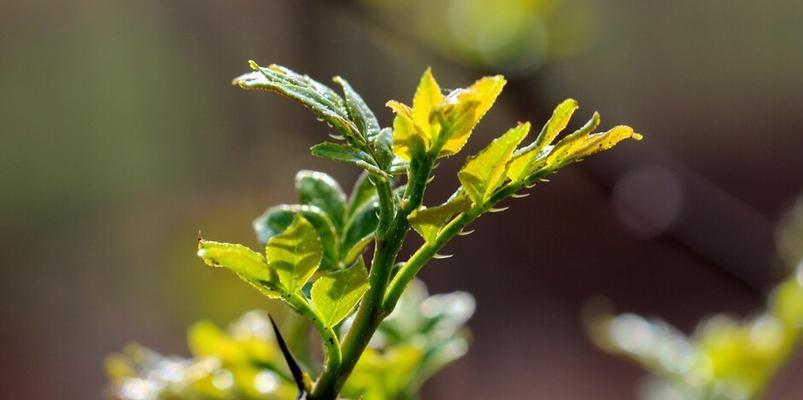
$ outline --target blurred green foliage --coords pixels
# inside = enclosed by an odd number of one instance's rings
[[[781,258],[791,272],[791,276],[775,287],[769,297],[766,309],[754,317],[743,320],[724,314],[716,315],[703,320],[691,336],[686,336],[665,322],[632,314],[594,316],[591,325],[592,338],[603,350],[624,356],[638,363],[651,372],[651,376],[643,388],[640,396],[647,400],[681,399],[694,400],[744,400],[761,398],[773,378],[795,349],[803,331],[803,259],[800,252],[803,247],[803,200],[789,214],[778,233]]]
[[[362,0],[390,24],[406,24],[402,31],[411,33],[443,54],[450,56],[464,64],[514,75],[534,72],[550,59],[565,57],[582,49],[593,37],[597,22],[590,4],[582,0],[478,0],[474,1],[454,0],[437,1],[417,0],[408,1],[392,0]]]
[[[192,357],[164,356],[139,345],[129,345],[121,353],[110,356],[106,363],[106,370],[111,382],[109,397],[118,400],[150,400],[297,399],[298,391],[275,340],[267,315],[261,311],[249,311],[225,330],[208,321],[197,322],[189,330],[187,338]],[[385,320],[344,387],[343,394],[346,398],[371,400],[416,399],[418,388],[427,378],[464,354],[468,345],[468,332],[464,325],[474,311],[474,297],[464,292],[429,296],[423,282],[415,281],[403,295],[396,310]],[[287,318],[289,324],[296,322]]]

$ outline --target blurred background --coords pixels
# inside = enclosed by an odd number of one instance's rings
[[[432,265],[422,273],[432,292],[467,290],[476,295],[479,309],[471,322],[475,340],[468,355],[426,385],[424,398],[633,399],[642,371],[596,350],[585,335],[580,313],[590,297],[610,298],[619,310],[659,316],[687,331],[702,317],[721,310],[744,316],[763,306],[765,291],[785,275],[777,260],[773,229],[803,186],[803,3],[729,0],[653,2],[578,0],[402,0],[58,1],[0,0],[0,244],[5,261],[0,273],[0,397],[7,399],[89,399],[103,396],[103,357],[134,340],[167,354],[186,354],[185,327],[202,317],[225,324],[249,309],[274,307],[230,274],[209,270],[195,257],[196,235],[257,245],[249,223],[269,205],[294,201],[293,176],[298,169],[324,169],[349,187],[357,171],[311,157],[306,149],[325,138],[328,130],[299,106],[277,96],[230,87],[230,79],[247,70],[246,60],[285,65],[326,82],[333,74],[346,77],[388,125],[392,114],[382,106],[390,98],[409,102],[421,72],[430,65],[444,87],[460,87],[487,73],[505,73],[511,80],[497,105],[476,131],[465,154],[473,153],[519,119],[542,124],[559,101],[570,96],[582,103],[575,127],[600,110],[604,127],[629,123],[646,137],[561,172],[508,210],[479,221],[476,234],[455,241],[447,250],[456,257]],[[803,358],[798,357],[772,386],[769,399],[786,399],[802,390]],[[441,201],[457,184],[455,173],[464,156],[444,161],[428,201]]]

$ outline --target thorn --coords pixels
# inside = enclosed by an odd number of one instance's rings
[[[299,398],[304,398],[306,395],[306,390],[304,382],[303,372],[296,361],[286,344],[278,329],[276,324],[271,315],[269,314],[269,318],[271,322],[276,338],[278,344],[288,366],[292,374],[299,391]]]
[[[435,175],[431,175],[427,180],[426,183],[427,185],[434,181],[435,179]]]
[[[202,232],[200,229],[198,230],[197,239],[199,242],[203,240],[202,233]]]
[[[461,230],[458,234],[458,236],[467,236],[474,232],[476,230],[474,229],[467,231]]]
[[[453,254],[446,255],[436,254],[432,257],[435,259],[447,259],[453,257]]]
[[[493,213],[497,213],[505,211],[510,208],[509,207],[508,205],[507,207],[495,208],[493,208],[489,209],[489,212]]]
[[[432,167],[433,170],[438,168],[440,164],[438,161],[437,163],[435,163]]]
[[[519,194],[515,193],[510,196],[515,199],[525,198],[531,195],[529,194],[531,193],[525,193]]]
[[[333,138],[331,139],[340,140],[345,140],[345,137],[341,135],[339,135],[331,134],[330,132],[329,137]]]
[[[546,178],[540,178],[539,181],[542,182],[546,183],[550,182],[550,180]]]

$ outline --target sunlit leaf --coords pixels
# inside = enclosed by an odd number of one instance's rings
[[[544,152],[549,150],[549,147],[558,135],[565,129],[574,113],[579,107],[578,103],[572,99],[567,99],[557,106],[534,142],[516,152],[507,173],[509,180],[516,182],[521,181],[534,172],[536,161]],[[599,115],[594,113],[591,120],[582,128],[573,134],[574,136],[578,132],[584,132],[589,133],[595,129],[599,123]]]
[[[323,247],[324,255],[321,267],[325,269],[335,268],[338,263],[340,246],[335,227],[326,213],[318,207],[305,205],[279,205],[270,208],[262,215],[254,220],[253,225],[261,244],[265,244],[271,238],[281,233],[289,227],[297,214],[301,215],[314,226]]]
[[[295,183],[300,200],[302,204],[316,206],[321,209],[329,216],[337,231],[341,231],[344,223],[345,207],[346,197],[339,185],[333,178],[322,172],[302,170],[297,173]]]
[[[333,327],[349,315],[360,300],[368,287],[368,274],[364,264],[361,259],[354,266],[325,274],[316,280],[311,289],[311,301],[319,313],[325,326]]]
[[[323,256],[322,246],[314,228],[302,215],[297,215],[292,223],[285,231],[269,240],[266,246],[266,255],[271,272],[276,274],[280,283],[289,294],[296,292],[302,288],[318,268]]]
[[[591,134],[569,135],[557,143],[545,160],[547,168],[554,169],[595,153],[609,149],[625,139],[631,138],[637,140],[641,140],[642,136],[634,131],[630,126],[617,126],[606,132]]]
[[[427,68],[421,78],[413,99],[412,118],[415,124],[427,131],[429,127],[431,115],[435,108],[440,105],[444,98],[439,86],[431,72],[431,68]]]
[[[530,128],[530,123],[523,123],[511,129],[502,136],[494,140],[484,149],[474,156],[469,157],[467,161],[458,174],[459,180],[469,196],[475,204],[483,204],[493,192],[505,180],[505,172],[508,162],[516,148],[527,135]]]
[[[467,210],[471,207],[471,201],[462,191],[459,194],[442,205],[428,208],[422,208],[411,213],[408,219],[413,229],[421,235],[426,242],[432,242],[443,227],[456,215]]]
[[[396,114],[393,124],[393,152],[399,157],[408,161],[415,155],[425,154],[429,146],[429,137],[424,133],[422,129],[413,122],[412,115],[407,112],[410,110],[400,106],[401,103],[393,102],[388,102],[388,106],[392,108]]]
[[[265,295],[272,298],[280,297],[280,293],[275,287],[276,282],[271,275],[269,267],[264,256],[242,245],[217,242],[205,240],[200,240],[198,246],[198,255],[208,266],[227,268],[244,280],[258,288]]]
[[[506,80],[500,75],[482,78],[467,88],[454,91],[444,100],[444,104],[439,112],[442,114],[443,126],[441,134],[446,136],[439,156],[444,157],[452,155],[460,151],[468,140],[475,127],[492,106],[504,87]]]

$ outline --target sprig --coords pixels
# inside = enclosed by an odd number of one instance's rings
[[[630,138],[642,139],[631,127],[619,126],[605,132],[594,133],[600,122],[597,112],[582,128],[558,140],[578,106],[573,99],[561,103],[533,142],[520,148],[529,133],[530,123],[517,124],[475,155],[468,157],[458,174],[460,185],[445,203],[425,206],[425,193],[439,159],[455,155],[463,149],[478,124],[498,98],[506,82],[502,76],[487,76],[462,89],[443,91],[429,68],[425,71],[414,94],[411,107],[393,99],[387,103],[395,115],[392,127],[382,127],[374,113],[347,81],[337,76],[334,80],[342,89],[343,96],[324,84],[280,66],[262,67],[251,61],[253,71],[236,78],[233,83],[243,88],[273,91],[303,104],[334,131],[329,134],[336,140],[314,145],[312,155],[350,164],[365,170],[348,199],[336,181],[323,173],[303,171],[295,178],[301,204],[274,206],[253,223],[260,238],[266,245],[265,256],[239,245],[200,241],[198,254],[210,265],[227,267],[269,297],[281,299],[312,322],[323,338],[327,364],[311,389],[310,399],[332,400],[337,397],[383,320],[394,310],[405,289],[429,260],[446,257],[437,253],[481,215],[500,210],[496,205],[566,166]],[[397,256],[411,229],[424,237],[424,244],[406,261],[398,262]],[[335,334],[334,327],[350,315],[355,306],[357,310],[342,337]],[[374,243],[370,267],[364,265],[361,255],[370,243]]]

